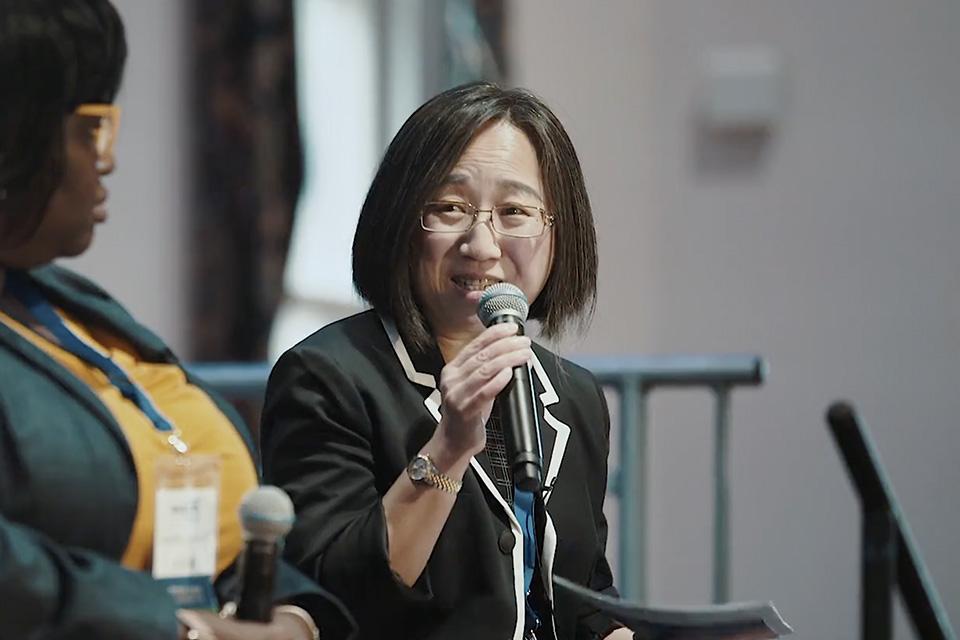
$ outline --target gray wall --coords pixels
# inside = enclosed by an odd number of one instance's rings
[[[181,353],[187,344],[186,278],[189,240],[186,236],[186,214],[189,203],[187,110],[188,106],[186,63],[185,5],[179,0],[156,2],[140,0],[113,0],[125,23],[129,45],[127,65],[118,101],[123,111],[117,147],[117,170],[104,181],[109,191],[109,221],[97,229],[93,247],[80,258],[62,261],[64,265],[91,276],[123,302],[130,310]]]
[[[822,420],[827,403],[840,396],[853,400],[868,421],[952,621],[960,625],[960,529],[955,492],[960,480],[960,393],[960,172],[960,6],[952,0],[727,0],[721,3],[686,0],[525,0],[511,4],[514,81],[535,90],[558,110],[580,152],[600,229],[601,299],[592,329],[580,342],[566,345],[569,353],[758,351],[771,361],[768,385],[734,394],[732,441],[732,589],[735,599],[773,598],[803,639],[858,637],[858,504]],[[651,452],[650,600],[665,603],[702,603],[710,598],[710,408],[707,395],[685,392],[654,395]],[[728,149],[705,147],[691,124],[702,55],[714,46],[769,45],[784,55],[789,93],[779,128],[764,144]],[[900,619],[897,638],[914,637]]]

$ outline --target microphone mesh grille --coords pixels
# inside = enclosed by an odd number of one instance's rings
[[[519,315],[522,321],[526,321],[529,310],[529,305],[525,295],[521,289],[513,284],[502,282],[490,286],[485,289],[478,304],[477,314],[483,325],[488,327],[495,318],[501,315],[506,311],[512,311]]]
[[[284,491],[274,486],[261,486],[247,493],[242,500],[239,511],[241,524],[244,534],[248,538],[272,542],[286,535],[292,527],[295,517],[294,507],[291,500]]]

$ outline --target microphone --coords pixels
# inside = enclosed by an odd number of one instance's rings
[[[239,513],[245,544],[240,566],[241,578],[241,589],[235,616],[242,621],[271,622],[272,616],[274,586],[278,559],[283,537],[290,531],[295,518],[293,504],[285,492],[274,486],[261,486],[245,494],[239,509]]]
[[[539,444],[539,422],[534,397],[534,391],[527,364],[514,368],[511,380],[498,396],[508,459],[516,487],[525,491],[536,492],[540,490],[542,465]],[[518,335],[523,335],[529,307],[525,294],[515,285],[508,283],[498,283],[485,288],[478,304],[477,315],[485,327],[507,322],[518,324]]]

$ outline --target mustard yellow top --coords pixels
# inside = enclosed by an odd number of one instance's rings
[[[180,433],[190,450],[188,454],[215,455],[220,459],[219,532],[217,559],[218,574],[233,562],[242,548],[242,535],[238,513],[239,504],[244,494],[257,485],[256,470],[247,446],[230,421],[203,390],[189,383],[182,369],[174,364],[144,362],[130,344],[102,330],[82,326],[61,309],[56,309],[70,330],[81,339],[112,359],[146,394],[158,409]],[[0,319],[87,384],[113,415],[124,433],[135,463],[139,494],[136,516],[122,562],[128,569],[151,570],[155,509],[156,462],[159,457],[172,455],[174,451],[167,441],[168,432],[160,432],[135,403],[125,398],[101,371],[1,311]]]

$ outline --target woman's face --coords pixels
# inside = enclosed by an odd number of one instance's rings
[[[72,114],[64,119],[64,164],[61,182],[50,198],[39,225],[29,239],[14,247],[0,251],[0,264],[8,267],[27,268],[45,264],[59,257],[73,257],[81,254],[91,245],[95,225],[105,222],[107,215],[104,203],[108,194],[100,179],[113,171],[113,162],[99,164],[94,135],[99,122],[97,118]]]
[[[487,214],[479,214],[483,221],[464,233],[438,233],[419,230],[414,279],[415,292],[435,335],[447,337],[467,336],[479,333],[483,328],[475,312],[484,287],[497,282],[509,282],[523,290],[531,304],[543,289],[551,268],[553,256],[553,230],[549,225],[540,236],[529,238],[505,237],[494,232]],[[501,121],[488,126],[475,137],[431,200],[468,202],[481,210],[505,204],[528,205],[547,208],[536,152],[526,135],[511,124]]]

